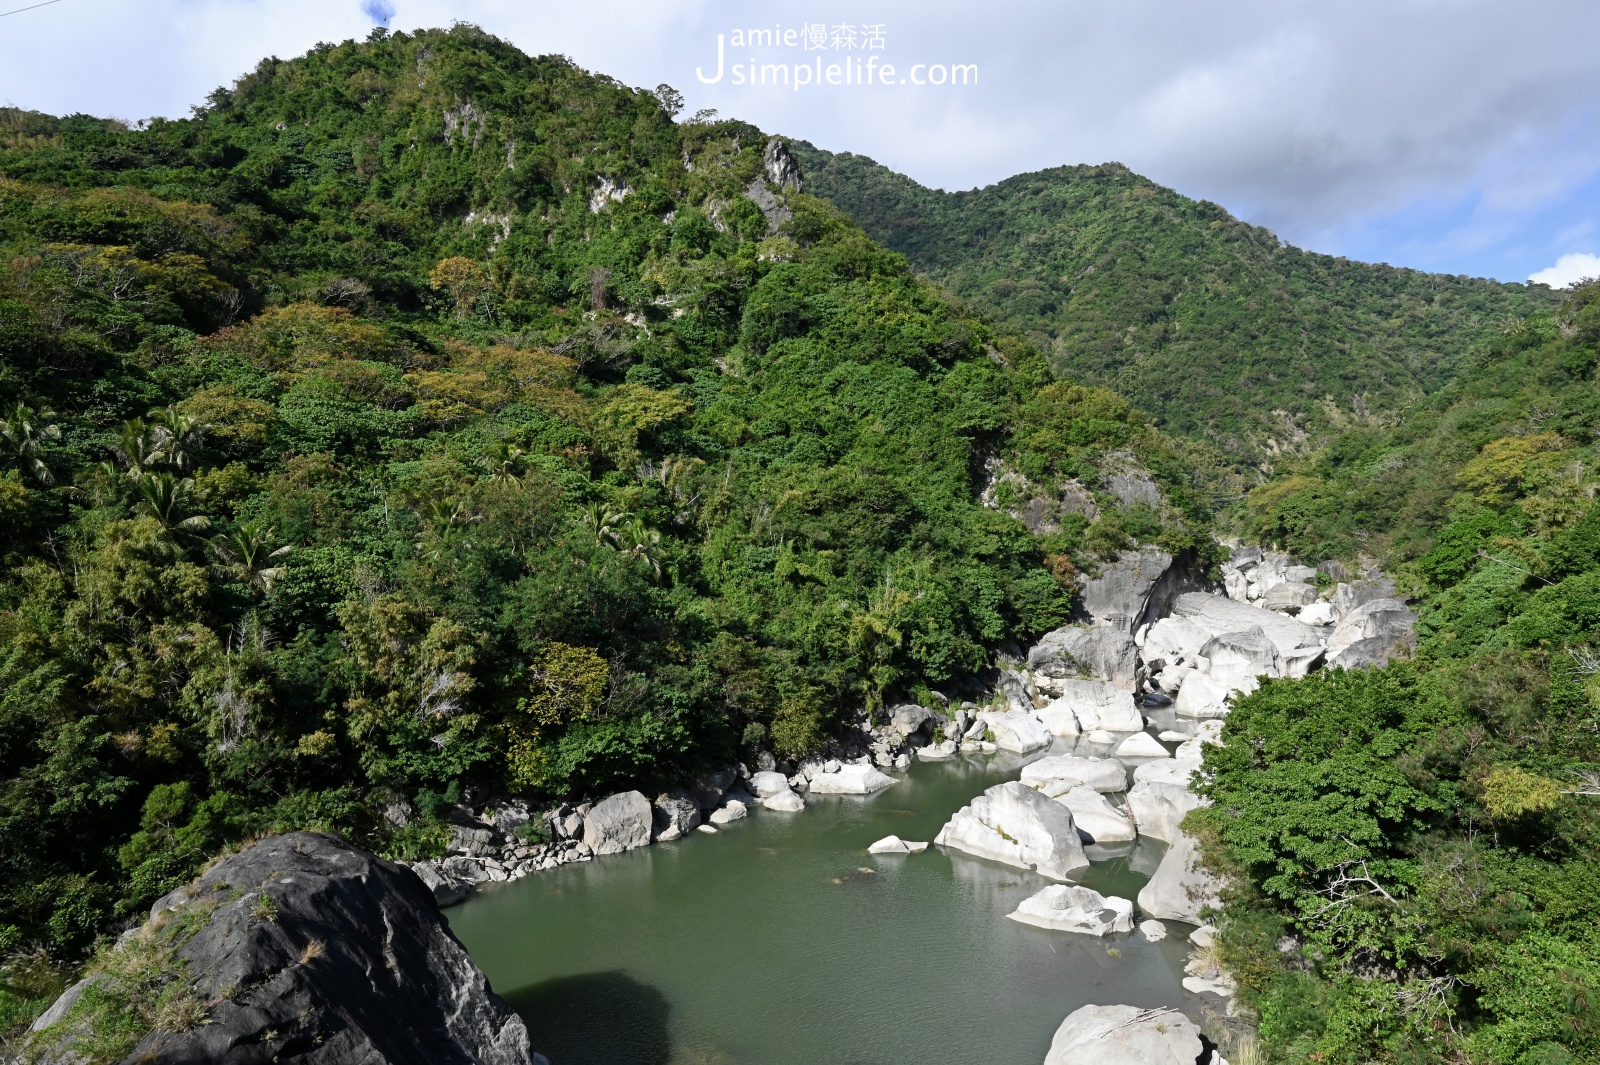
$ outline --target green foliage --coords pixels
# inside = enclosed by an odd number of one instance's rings
[[[1207,440],[1239,471],[1258,463],[1276,464],[1305,445],[1305,434],[1319,441],[1353,423],[1388,417],[1442,388],[1467,366],[1488,322],[1549,306],[1546,290],[1368,264],[1306,252],[1233,217],[1215,203],[1191,201],[1114,163],[1064,167],[1016,176],[980,190],[949,192],[928,189],[864,157],[828,152],[797,144],[809,191],[831,198],[876,239],[907,256],[919,270],[985,309],[999,328],[1029,338],[1064,375],[1125,394],[1170,433]]]
[[[1057,385],[1029,343],[998,334],[819,198],[779,192],[792,216],[776,230],[745,193],[761,171],[766,138],[742,122],[675,124],[660,100],[552,57],[532,58],[468,25],[320,47],[293,61],[268,60],[189,118],[129,129],[116,122],[7,113],[39,134],[0,143],[0,553],[0,865],[0,923],[67,956],[250,833],[311,826],[339,830],[387,854],[420,858],[444,847],[446,806],[507,787],[539,797],[682,779],[753,744],[793,758],[816,750],[841,712],[960,679],[1067,618],[1076,565],[1091,566],[1093,542],[1065,527],[1046,543],[980,498],[985,460],[995,454],[1059,480],[1099,469],[1113,451],[1150,470],[1170,506],[1119,511],[1122,541],[1198,542],[1206,517],[1181,449],[1108,391]],[[397,830],[381,816],[393,795],[416,795],[419,817]]]

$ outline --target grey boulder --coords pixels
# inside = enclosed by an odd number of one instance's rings
[[[1259,605],[1264,609],[1274,611],[1282,611],[1294,614],[1317,600],[1318,594],[1316,589],[1309,585],[1291,580],[1273,586],[1259,599]]]
[[[653,806],[644,795],[635,790],[612,795],[593,806],[584,816],[583,841],[595,855],[614,854],[650,845],[654,818]]]
[[[441,916],[430,891],[408,869],[372,856],[329,834],[297,832],[267,838],[217,863],[201,879],[158,900],[138,937],[166,941],[186,964],[184,976],[207,1009],[207,1022],[184,1032],[152,1032],[122,1061],[171,1065],[235,1065],[280,1060],[312,1065],[534,1065],[525,1024],[496,995]],[[57,1024],[33,1036],[46,1058],[75,1061],[76,1010],[63,1009]],[[129,992],[150,995],[157,989],[143,986]],[[191,917],[172,921],[170,911]]]
[[[653,805],[653,828],[657,841],[671,841],[684,837],[702,822],[700,805],[694,797],[685,791],[675,789],[658,796]]]
[[[1068,625],[1046,634],[1029,652],[1028,663],[1041,687],[1050,688],[1053,682],[1073,678],[1107,681],[1132,692],[1136,681],[1138,650],[1131,636],[1120,629],[1109,627],[1085,628]]]
[[[1055,735],[1072,735],[1088,731],[1134,732],[1143,729],[1143,719],[1135,705],[1131,691],[1106,681],[1068,679],[1059,681],[1055,686],[1058,696],[1035,713]]]
[[[1152,614],[1161,612],[1165,604],[1157,602],[1152,612],[1152,598],[1158,598],[1172,568],[1173,556],[1155,547],[1123,553],[1117,561],[1101,563],[1099,576],[1082,580],[1080,604],[1096,625],[1110,627],[1130,634]]]

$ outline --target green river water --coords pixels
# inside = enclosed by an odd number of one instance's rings
[[[865,847],[887,834],[930,841],[951,814],[987,787],[1015,777],[1025,758],[999,755],[913,765],[899,784],[872,797],[814,796],[799,815],[760,811],[722,830],[495,885],[447,912],[452,927],[499,992],[527,1022],[534,1044],[555,1065],[939,1065],[1040,1065],[1056,1027],[1069,1012],[1087,1003],[1182,1007],[1198,1019],[1199,1001],[1180,987],[1188,927],[1169,921],[1169,938],[1151,944],[1138,935],[1100,938],[1028,927],[1004,918],[1021,900],[1052,882],[1032,873],[933,848],[917,856],[869,856]],[[1094,863],[1081,881],[1104,894],[1133,898],[1159,860],[1162,844],[1141,842]]]

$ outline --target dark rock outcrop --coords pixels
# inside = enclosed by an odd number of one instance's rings
[[[171,939],[179,965],[173,978],[188,981],[206,1010],[205,1022],[184,1032],[150,1031],[123,1060],[126,1065],[295,1062],[307,1065],[534,1065],[525,1024],[497,996],[441,916],[432,894],[408,868],[379,859],[329,834],[298,832],[267,838],[219,863],[197,881],[163,898],[153,907],[149,926],[134,935],[161,936],[163,929],[199,927],[190,936]],[[40,1042],[72,1041],[76,1010],[66,1010],[58,1027],[39,1034]]]

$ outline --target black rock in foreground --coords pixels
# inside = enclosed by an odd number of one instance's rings
[[[35,1058],[70,1060],[74,1045],[98,1044],[134,1016],[144,1017],[143,1034],[122,1061],[171,1064],[284,1062],[379,1065],[530,1065],[534,1060],[524,1023],[497,996],[441,916],[431,893],[409,869],[381,860],[329,834],[299,832],[267,838],[220,862],[198,880],[158,901],[146,926],[130,935],[107,957],[104,969],[73,988],[36,1023]],[[144,951],[139,964],[120,964],[116,955]],[[165,985],[150,974],[166,971]]]

